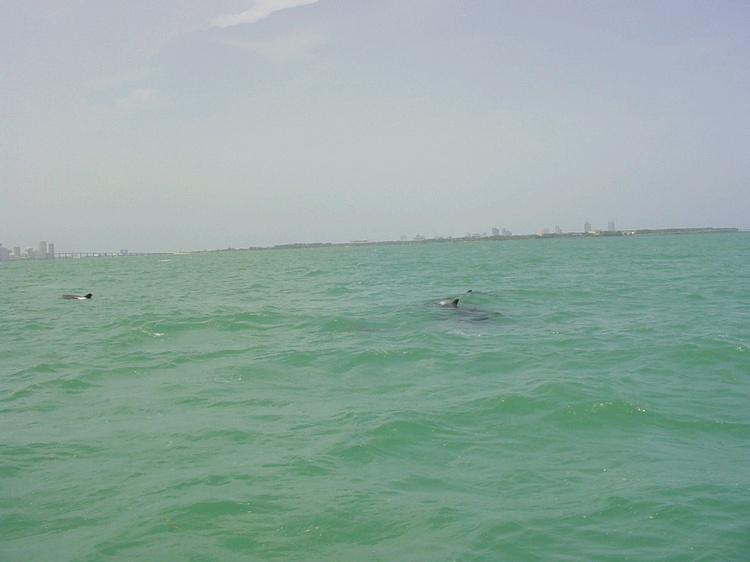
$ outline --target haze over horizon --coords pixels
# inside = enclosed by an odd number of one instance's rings
[[[612,220],[619,228],[750,227],[750,3],[742,1],[560,2],[476,0],[382,0],[374,3],[337,0],[176,0],[169,2],[5,1],[0,31],[0,241],[7,246],[55,242],[57,252],[130,250],[148,252],[264,246],[292,243],[398,240],[402,236],[460,236],[499,227],[521,235],[559,226],[566,232],[583,230],[584,221],[602,229]]]

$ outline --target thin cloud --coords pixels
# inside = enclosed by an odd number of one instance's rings
[[[274,63],[307,62],[312,61],[317,58],[313,51],[323,43],[324,35],[319,29],[311,28],[264,41],[234,40],[229,39],[221,41],[225,44],[250,51]]]
[[[246,23],[254,23],[278,11],[287,9],[316,3],[319,0],[255,0],[254,6],[248,10],[235,15],[225,15],[214,19],[211,25],[214,27],[226,28],[231,26]]]
[[[166,100],[159,90],[146,88],[135,89],[124,95],[108,102],[95,104],[91,106],[91,111],[88,116],[90,125],[97,126],[114,120],[127,119],[136,114],[149,111],[155,110],[164,105]]]
[[[89,82],[88,86],[91,91],[95,93],[102,92],[107,92],[117,88],[127,86],[127,85],[141,82],[151,77],[153,70],[147,67],[140,67],[134,69],[115,72],[111,74],[97,77]]]
[[[138,109],[152,109],[158,101],[158,90],[152,89],[136,89],[129,94],[124,100],[125,105]]]

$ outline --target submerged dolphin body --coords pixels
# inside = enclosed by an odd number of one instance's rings
[[[65,294],[61,297],[64,299],[73,300],[82,300],[91,299],[93,295],[89,293],[85,295]]]
[[[440,308],[451,309],[456,311],[450,315],[456,314],[460,320],[475,322],[489,320],[500,315],[499,313],[474,306],[473,303],[468,305],[458,305],[462,298],[448,299],[441,300],[436,303]],[[466,298],[471,302],[474,295],[484,295],[484,293],[478,293],[470,290],[465,294],[470,296]],[[481,299],[481,297],[475,297],[473,300]]]

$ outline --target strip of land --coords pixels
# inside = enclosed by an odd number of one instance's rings
[[[392,245],[437,243],[452,243],[486,241],[504,241],[538,239],[573,238],[627,236],[668,235],[720,233],[733,233],[744,232],[738,228],[726,228],[704,227],[700,228],[641,229],[631,230],[615,230],[567,233],[550,233],[488,236],[484,235],[470,235],[462,237],[437,237],[429,238],[418,236],[410,240],[386,241],[376,241],[360,240],[342,243],[315,242],[311,243],[297,243],[241,248],[230,247],[222,249],[173,252],[150,252],[136,253],[125,250],[118,252],[80,252],[58,253],[51,256],[39,257],[33,254],[17,256],[7,252],[0,254],[0,261],[11,261],[45,259],[68,259],[143,256],[148,255],[173,255],[214,252],[275,250],[332,247]]]

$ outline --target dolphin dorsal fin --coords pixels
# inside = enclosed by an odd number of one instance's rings
[[[451,304],[452,304],[453,307],[457,307],[460,299],[458,298],[457,298],[453,300]]]

